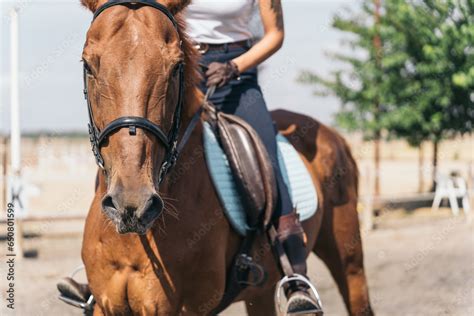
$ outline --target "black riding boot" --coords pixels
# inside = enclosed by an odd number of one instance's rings
[[[306,275],[307,271],[306,258],[307,256],[304,237],[304,232],[296,212],[279,217],[278,233],[278,237],[292,266],[294,273],[305,277],[309,281]],[[285,291],[288,301],[286,311],[286,315],[323,315],[322,308],[316,299],[311,295],[309,286],[305,283],[296,281],[289,284]]]

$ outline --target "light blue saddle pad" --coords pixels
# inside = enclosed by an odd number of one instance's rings
[[[208,123],[204,123],[204,141],[205,155],[209,171],[220,200],[224,208],[225,213],[233,228],[244,237],[247,229],[246,217],[244,208],[236,187],[227,157],[220,146],[216,137]],[[318,203],[317,194],[312,179],[298,153],[284,136],[278,134],[277,139],[279,149],[278,156],[284,180],[288,187],[292,201],[300,216],[301,222],[314,215],[317,210]]]

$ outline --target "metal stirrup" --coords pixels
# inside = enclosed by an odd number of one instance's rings
[[[83,310],[84,311],[84,315],[91,315],[94,309],[95,303],[95,299],[93,295],[91,294],[86,302],[82,302],[74,299],[72,299],[61,294],[58,298],[62,301],[70,305]],[[70,278],[74,280],[75,275],[84,269],[85,271],[85,267],[86,266],[82,265],[78,267],[71,273],[71,274]]]
[[[286,276],[280,280],[276,288],[274,297],[275,305],[277,309],[277,315],[285,315],[281,307],[282,306],[281,301],[281,292],[286,284],[291,282],[298,281],[303,283],[307,285],[311,293],[317,301],[320,308],[323,308],[318,291],[312,283],[305,277],[296,273],[291,276]]]

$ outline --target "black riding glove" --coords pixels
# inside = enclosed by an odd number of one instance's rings
[[[236,64],[232,60],[225,63],[213,62],[208,66],[208,70],[206,71],[207,83],[206,85],[209,87],[214,85],[220,88],[225,85],[231,80],[239,77],[240,73]]]

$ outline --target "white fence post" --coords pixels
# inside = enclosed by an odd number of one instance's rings
[[[10,55],[11,67],[10,84],[11,94],[10,98],[11,106],[11,125],[10,142],[11,166],[10,170],[11,174],[10,181],[10,201],[14,204],[16,225],[15,234],[15,252],[20,260],[23,256],[23,229],[20,217],[23,212],[22,208],[22,204],[20,200],[21,190],[21,140],[20,117],[19,88],[19,31],[18,10],[15,6],[10,13]]]

